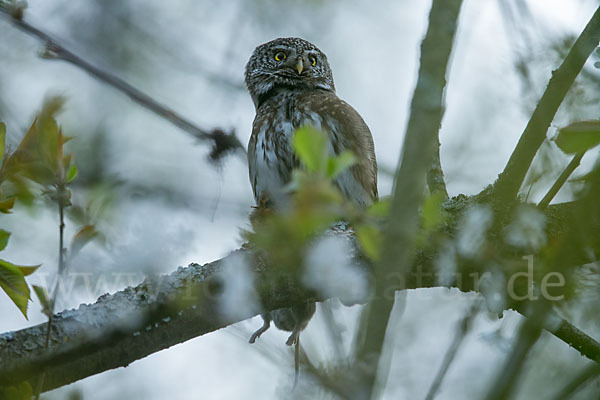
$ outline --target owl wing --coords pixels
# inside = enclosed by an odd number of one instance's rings
[[[368,205],[378,199],[377,180],[377,166],[372,135],[367,125],[360,115],[352,106],[340,99],[332,92],[318,90],[307,93],[302,104],[308,105],[311,111],[319,115],[322,129],[328,131],[336,155],[346,150],[350,150],[357,157],[357,163],[350,168],[351,177],[360,185],[369,199],[362,199],[361,193],[345,193],[347,197],[364,205]],[[349,178],[343,175],[335,181],[344,193],[344,180]]]

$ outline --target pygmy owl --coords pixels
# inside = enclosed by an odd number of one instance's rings
[[[258,46],[254,51],[246,66],[245,82],[257,110],[248,147],[249,176],[257,206],[277,209],[285,208],[288,195],[284,188],[291,179],[292,169],[300,167],[300,163],[293,150],[292,140],[295,130],[305,125],[311,125],[327,134],[331,155],[337,155],[348,149],[356,155],[357,163],[337,177],[334,183],[345,197],[361,206],[367,206],[377,199],[377,168],[372,137],[368,127],[356,110],[336,96],[332,72],[325,54],[314,45],[300,38],[279,38]],[[287,344],[296,343],[299,333],[307,324],[315,309],[313,305],[275,311],[263,316],[266,324],[251,337],[251,343],[268,328],[271,318],[278,328],[292,332]]]

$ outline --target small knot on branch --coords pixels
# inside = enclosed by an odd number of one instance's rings
[[[240,149],[243,151],[245,149],[235,134],[235,130],[233,128],[229,133],[220,128],[216,128],[207,134],[207,138],[213,142],[209,156],[210,160],[214,162],[219,161],[226,155]]]
[[[59,46],[54,43],[50,41],[47,41],[44,48],[40,53],[40,57],[46,59],[58,59],[62,57],[60,55],[61,49]]]

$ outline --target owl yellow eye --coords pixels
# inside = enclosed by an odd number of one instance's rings
[[[286,55],[284,52],[280,51],[276,53],[274,57],[276,61],[281,61],[285,60],[287,56]]]
[[[311,62],[312,67],[316,66],[317,61],[316,58],[317,57],[311,56],[309,58],[310,63]]]

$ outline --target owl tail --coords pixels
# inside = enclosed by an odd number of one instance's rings
[[[294,350],[295,354],[294,359],[294,368],[295,372],[294,379],[294,383],[293,387],[295,388],[297,384],[299,375],[299,368],[300,346],[300,333],[303,327],[297,325],[292,333],[286,342],[286,345],[291,346],[292,344],[296,346]]]
[[[295,372],[294,379],[294,383],[293,388],[295,389],[297,385],[298,381],[299,373],[299,368],[300,348],[300,339],[299,334],[295,343],[295,347],[294,368]]]

